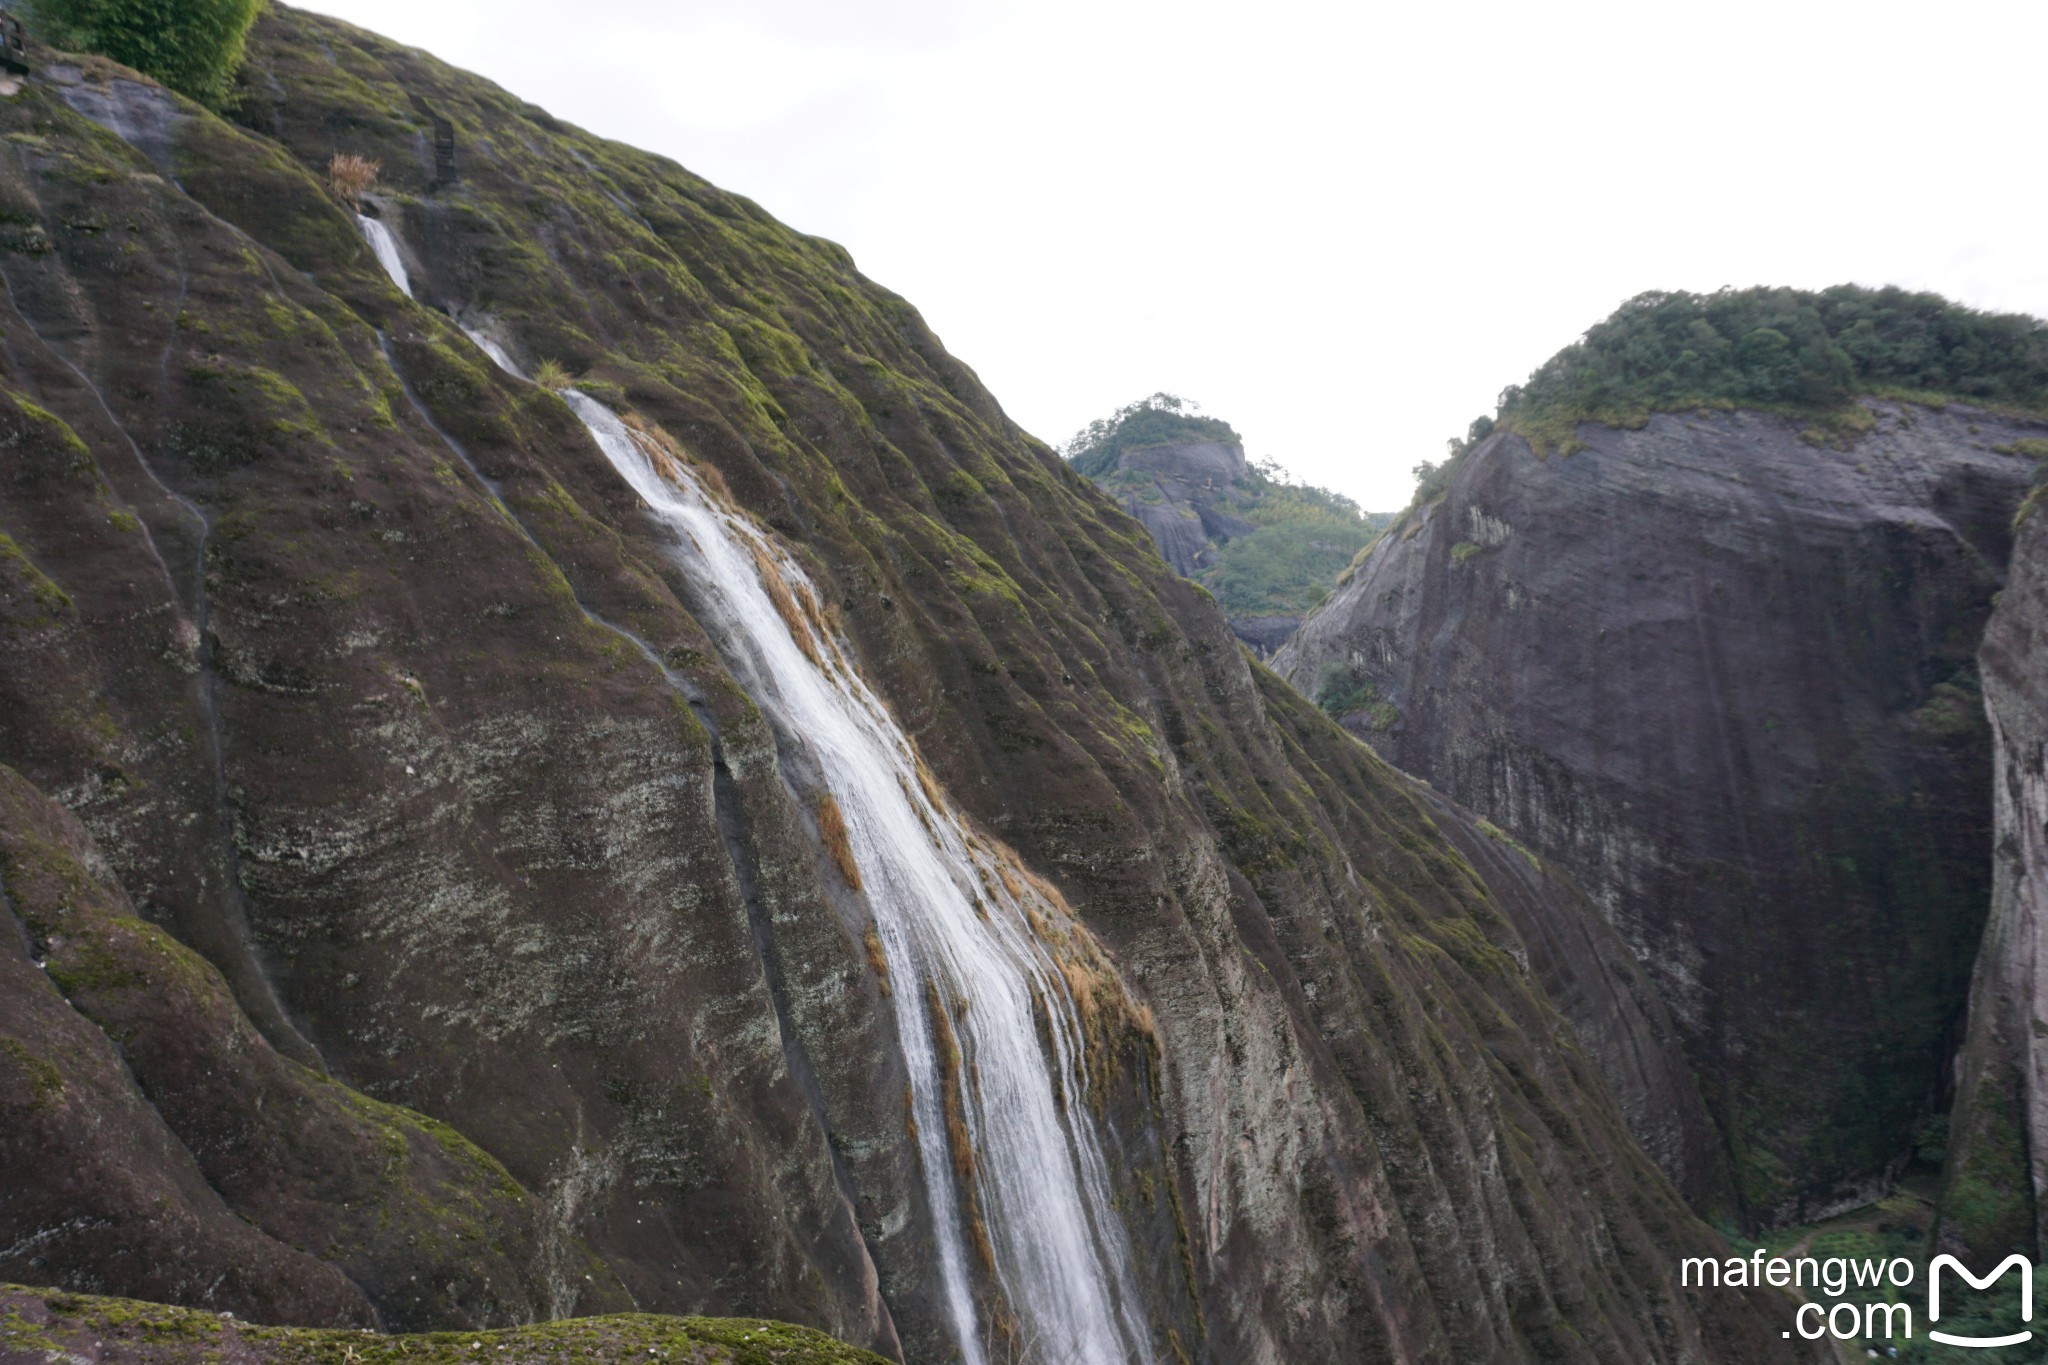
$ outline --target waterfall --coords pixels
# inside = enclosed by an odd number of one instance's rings
[[[1106,1164],[1088,1115],[1084,1013],[1122,995],[1111,969],[1058,896],[1002,847],[975,830],[938,787],[885,706],[860,676],[803,570],[744,516],[715,495],[653,434],[636,429],[573,388],[563,394],[615,467],[668,529],[693,588],[693,609],[742,685],[818,772],[821,833],[848,881],[871,906],[911,1085],[911,1107],[939,1247],[945,1295],[966,1360],[985,1361],[971,1285],[970,1257],[993,1270],[1016,1322],[1009,1332],[1032,1359],[1063,1365],[1101,1365],[1149,1359],[1148,1337],[1132,1280],[1123,1230],[1111,1207]]]
[[[819,836],[838,874],[874,914],[869,949],[892,1009],[910,1083],[907,1103],[937,1243],[941,1296],[966,1365],[987,1365],[994,1342],[1004,1357],[1054,1365],[1150,1365],[1150,1337],[1130,1266],[1126,1234],[1112,1206],[1107,1165],[1089,1113],[1090,1045],[1139,1017],[1104,953],[1055,891],[1002,845],[977,830],[941,790],[880,698],[868,687],[806,574],[767,534],[711,488],[658,432],[630,424],[590,396],[571,388],[561,394],[665,530],[691,589],[693,613],[715,640],[725,664],[775,726],[789,766],[812,776]],[[401,289],[407,282],[384,225],[364,218],[362,229]],[[973,1288],[977,1264],[1001,1289],[995,1320],[984,1329]],[[472,331],[471,338],[501,367],[518,374],[503,348]]]
[[[412,287],[394,235],[382,221],[357,213],[357,223],[380,264],[400,290],[408,296],[412,296]]]

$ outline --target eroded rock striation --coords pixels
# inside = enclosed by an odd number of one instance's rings
[[[465,328],[534,373],[559,365],[776,538],[824,599],[809,605],[915,741],[928,780],[1075,908],[1135,1000],[1088,1016],[1090,1093],[1065,1100],[1100,1136],[1157,1360],[1768,1360],[1787,1350],[1772,1300],[1679,1286],[1677,1258],[1719,1248],[1630,1135],[1622,1107],[1545,989],[1626,975],[1607,926],[1555,885],[1459,852],[1487,837],[1247,658],[1214,603],[1167,567],[1140,526],[1016,426],[903,301],[860,276],[847,256],[663,161],[589,136],[479,80],[342,24],[274,6],[255,32],[237,126],[102,63],[54,61],[0,110],[0,549],[0,873],[9,892],[0,1001],[0,1279],[148,1296],[309,1326],[481,1327],[621,1309],[776,1316],[912,1361],[950,1357],[925,1180],[971,1179],[971,1150],[947,1173],[920,1169],[897,1028],[863,900],[795,756],[700,623],[671,541],[558,395],[493,366]],[[372,210],[398,242],[418,302],[397,291],[320,174],[337,147],[383,162]],[[1006,1349],[1001,1283],[978,1266],[992,1349]],[[462,178],[436,180],[434,120],[455,128]]]
[[[1742,1217],[1791,1222],[1869,1200],[1897,1170],[1921,1123],[1945,1101],[1944,1075],[1988,898],[1991,758],[1973,656],[2009,555],[2011,518],[2028,482],[2039,426],[1976,409],[1864,400],[1859,419],[1823,431],[1793,417],[1729,410],[1650,414],[1638,429],[1582,424],[1572,453],[1540,458],[1520,434],[1494,433],[1452,466],[1444,491],[1397,522],[1275,661],[1285,676],[1347,712],[1346,723],[1388,758],[1484,815],[1569,871],[1621,930],[1683,1035],[1717,1131],[1660,1150],[1720,1149],[1736,1181]],[[1698,1196],[1693,1168],[1666,1166]]]

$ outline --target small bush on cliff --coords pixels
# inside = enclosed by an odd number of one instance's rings
[[[366,194],[377,185],[382,164],[354,153],[336,153],[331,157],[328,168],[329,184],[334,193],[352,207],[358,207]]]
[[[1365,676],[1355,665],[1339,660],[1329,660],[1322,666],[1314,699],[1317,705],[1333,718],[1340,718],[1382,702],[1377,685]]]
[[[57,47],[102,53],[162,82],[172,89],[218,110],[227,102],[243,58],[245,37],[262,7],[263,0],[32,0],[30,16],[39,36]]]

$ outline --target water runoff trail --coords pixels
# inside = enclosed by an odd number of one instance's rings
[[[815,778],[819,835],[845,879],[869,905],[910,1086],[909,1103],[937,1245],[942,1298],[966,1365],[1017,1358],[1049,1365],[1150,1365],[1150,1335],[1132,1274],[1126,1233],[1113,1210],[1106,1161],[1088,1112],[1090,1027],[1129,1004],[1113,968],[1055,891],[953,807],[827,620],[809,576],[765,532],[709,485],[665,439],[573,388],[561,392],[608,459],[672,536],[671,547],[691,586],[693,614],[713,637],[727,666]],[[364,217],[361,229],[396,284],[411,292],[395,242],[383,223]],[[973,1288],[977,1266],[1000,1286],[1000,1303],[979,1304]],[[502,347],[472,331],[471,339],[508,373],[520,373]]]

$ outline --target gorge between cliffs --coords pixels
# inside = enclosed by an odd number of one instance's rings
[[[2034,514],[2048,454],[2048,333],[1898,291],[1766,296],[1754,326],[1824,358],[1841,391],[1597,404],[1531,380],[1390,518],[1285,483],[1213,420],[1068,458],[1019,428],[907,302],[860,274],[849,255],[659,157],[590,135],[478,77],[339,21],[273,4],[253,22],[234,98],[212,109],[107,58],[33,43],[0,106],[0,1230],[0,1361],[632,1359],[1078,1365],[1268,1362],[1809,1362],[1840,1345],[1790,1330],[1806,1295],[1682,1270],[1757,1254],[2038,1256],[2044,1144],[2036,919],[2048,906],[2048,533]],[[1259,596],[1214,569],[1286,506],[1317,582]],[[1963,328],[1979,368],[1905,382],[1854,323]],[[1725,296],[1644,296],[1603,328],[1720,314]],[[1607,364],[1596,326],[1570,373]]]

